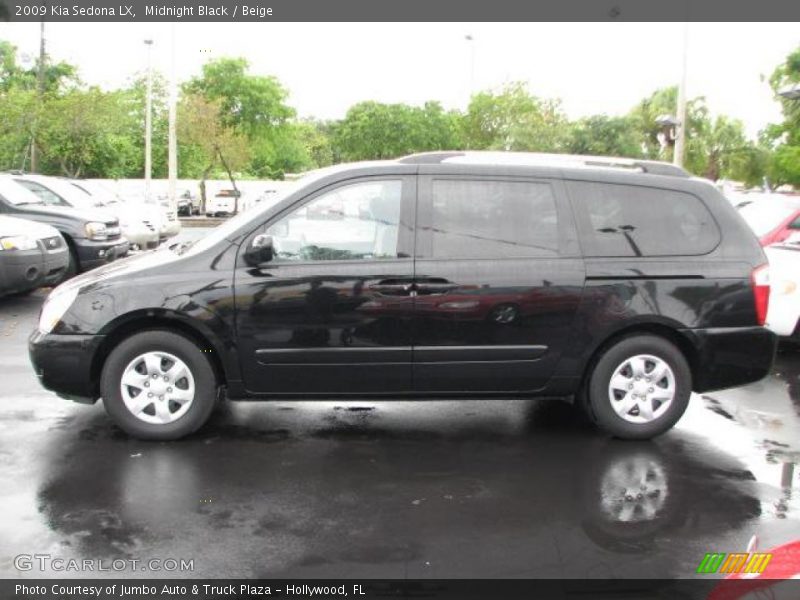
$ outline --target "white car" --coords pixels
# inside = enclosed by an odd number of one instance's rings
[[[764,249],[770,264],[770,271],[771,287],[766,325],[778,335],[800,341],[800,234],[795,234],[790,239],[783,243],[770,246]]]
[[[151,199],[149,202],[150,205],[157,205],[161,213],[161,220],[159,232],[162,240],[168,238],[176,236],[181,230],[181,224],[177,214],[177,210],[173,210],[167,197],[160,196],[156,199]]]
[[[160,240],[159,230],[160,220],[159,211],[156,207],[142,206],[136,206],[125,202],[112,192],[99,184],[85,180],[69,180],[73,186],[89,195],[96,206],[104,208],[118,217],[123,235],[134,245],[139,249],[143,250],[156,248]]]
[[[239,202],[237,203],[237,191],[230,189],[222,189],[208,199],[206,205],[206,216],[213,216],[232,215],[242,210],[241,204],[242,200],[240,191],[238,197]]]

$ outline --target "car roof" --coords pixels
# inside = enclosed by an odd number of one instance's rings
[[[396,162],[403,164],[414,164],[423,165],[441,164],[509,167],[550,167],[564,169],[618,170],[631,172],[689,178],[690,174],[680,167],[667,162],[605,156],[501,151],[438,151],[436,152],[418,153],[399,158]]]

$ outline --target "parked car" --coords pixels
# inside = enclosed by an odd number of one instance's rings
[[[45,224],[23,219],[5,216],[0,216],[0,296],[27,293],[40,287],[56,285],[66,275],[69,262],[69,254],[66,243],[63,238],[55,228]]]
[[[195,193],[187,189],[180,194],[177,200],[177,211],[179,216],[191,216],[200,214],[200,197]]]
[[[742,200],[737,206],[741,214],[756,234],[762,246],[767,246],[784,241],[792,234],[800,231],[800,197],[796,197],[778,194],[765,194]]]
[[[110,218],[116,218],[119,222],[119,227],[124,239],[133,244],[145,243],[150,239],[151,233],[140,219],[123,209],[119,211],[114,210],[99,198],[95,198],[88,192],[69,179],[31,174],[22,174],[13,176],[15,181],[35,194],[47,205],[68,207],[85,210],[100,210]],[[130,233],[134,240],[127,237],[126,233]]]
[[[206,211],[206,215],[216,217],[234,215],[238,208],[238,204],[237,199],[241,200],[241,193],[236,190],[228,189],[222,189],[211,197],[207,199]]]
[[[105,209],[118,217],[123,236],[129,241],[134,248],[144,250],[156,248],[159,243],[160,210],[156,207],[126,203],[114,193],[96,183],[85,180],[68,180],[71,185],[87,196],[76,195],[71,192],[65,200],[75,205],[80,205],[89,202],[93,207]]]
[[[620,438],[649,438],[670,429],[684,413],[691,394],[746,384],[764,378],[772,364],[778,338],[764,326],[769,299],[768,264],[757,239],[737,212],[711,184],[667,163],[590,157],[503,153],[439,152],[382,162],[336,166],[311,173],[285,192],[280,202],[239,214],[194,243],[139,256],[63,284],[48,297],[29,343],[31,360],[43,386],[67,397],[93,403],[100,396],[110,417],[131,435],[151,439],[176,439],[202,427],[223,395],[235,400],[277,399],[556,396],[571,398],[604,430]],[[456,302],[472,301],[480,288],[478,306],[465,318],[453,309],[413,300],[448,295],[456,289]],[[360,307],[388,298],[407,300],[381,314]],[[492,296],[502,304],[518,303],[515,314],[492,312]]]
[[[172,209],[168,197],[164,196],[160,196],[149,200],[145,200],[145,204],[157,206],[161,212],[162,217],[160,223],[159,233],[161,241],[175,236],[179,234],[181,230],[181,224],[177,215],[177,211]]]
[[[24,218],[53,226],[64,238],[67,244],[70,259],[67,271],[67,277],[105,264],[127,254],[129,250],[129,242],[122,237],[117,218],[103,211],[95,209],[78,209],[63,205],[46,204],[40,197],[15,181],[16,177],[8,175],[0,175],[0,214]]]
[[[766,325],[781,337],[790,338],[794,341],[800,341],[800,232],[784,243],[772,245],[764,249],[769,260],[771,280],[771,293]]]

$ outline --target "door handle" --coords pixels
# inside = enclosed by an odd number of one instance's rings
[[[396,280],[383,280],[369,286],[370,291],[394,293],[401,292],[411,292],[414,288],[414,282],[403,282]]]
[[[417,284],[416,288],[419,292],[435,294],[442,293],[453,290],[459,287],[458,284],[447,282],[448,283],[438,282],[421,282]]]

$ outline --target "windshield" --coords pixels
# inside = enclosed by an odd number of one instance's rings
[[[799,209],[797,206],[784,204],[777,201],[761,201],[748,204],[740,209],[740,213],[757,236],[760,237],[770,232]]]
[[[27,188],[41,198],[45,204],[52,205],[69,206],[84,209],[95,208],[103,206],[101,202],[91,197],[88,193],[66,181],[56,178],[47,178],[43,181],[32,179],[22,178],[17,180],[21,185]]]
[[[26,205],[40,205],[44,203],[39,197],[27,189],[8,178],[0,178],[0,195],[8,202],[15,206]]]

